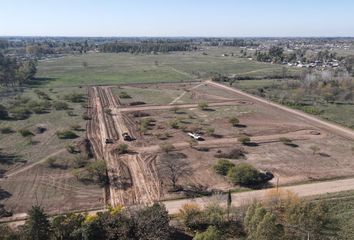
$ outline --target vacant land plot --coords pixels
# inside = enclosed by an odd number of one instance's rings
[[[288,80],[243,80],[241,81],[237,81],[234,86],[245,91],[270,99],[274,101],[281,102],[283,98],[288,96],[296,98],[300,98],[297,100],[302,103],[293,107],[309,113],[317,115],[322,118],[326,119],[351,128],[354,128],[354,118],[351,116],[354,116],[354,107],[353,102],[342,102],[332,103],[324,101],[318,101],[314,102],[308,100],[310,99],[321,98],[317,96],[313,96],[306,94],[300,97],[295,97],[299,94],[296,89],[289,88],[283,89],[279,89],[280,85]]]
[[[1,132],[0,137],[1,146],[0,153],[1,158],[0,167],[2,178],[0,183],[2,190],[8,192],[8,196],[1,199],[1,203],[5,204],[7,209],[16,212],[24,212],[37,202],[41,204],[47,211],[62,211],[96,207],[103,204],[103,200],[99,201],[103,196],[103,189],[96,184],[79,182],[73,173],[76,159],[80,157],[80,153],[70,154],[67,149],[69,145],[74,146],[86,137],[86,122],[82,116],[86,109],[86,89],[82,88],[72,87],[70,88],[52,88],[26,89],[21,93],[2,99],[2,104],[9,107],[10,112],[17,108],[24,109],[30,113],[18,119],[10,119],[0,121]],[[57,131],[70,131],[74,134],[70,139],[60,139],[57,135]],[[69,96],[73,96],[83,96],[83,99],[65,99]],[[37,109],[39,102],[41,107]]]
[[[74,56],[68,56],[58,59],[53,59],[40,62],[37,76],[41,79],[42,83],[51,86],[76,86],[80,85],[136,83],[167,82],[186,81],[193,79],[207,78],[216,73],[225,74],[235,74],[245,76],[257,76],[261,77],[278,74],[282,72],[282,66],[262,63],[257,62],[236,56],[223,57],[222,54],[229,51],[240,51],[236,49],[218,48],[211,48],[204,51],[208,55],[203,55],[203,51],[177,53],[154,55],[137,55],[121,53],[117,54],[99,53],[92,53]],[[289,69],[289,73],[296,71],[296,69]]]
[[[106,95],[110,96],[110,91],[116,92],[115,100],[104,101],[111,110],[112,117],[125,126],[118,126],[118,132],[126,131],[136,139],[131,142],[127,143],[131,152],[111,162],[115,164],[123,163],[124,168],[118,165],[114,168],[122,169],[130,174],[122,174],[129,178],[129,187],[122,190],[126,194],[133,194],[135,200],[127,203],[142,202],[155,197],[148,193],[151,185],[158,184],[163,191],[158,194],[159,200],[174,198],[192,194],[205,194],[209,192],[240,188],[229,183],[227,179],[215,173],[213,167],[217,161],[235,149],[242,149],[242,154],[230,160],[235,164],[244,162],[249,163],[261,170],[271,172],[276,176],[273,181],[277,181],[281,184],[288,184],[292,183],[352,176],[354,165],[351,160],[353,155],[352,140],[310,120],[281,110],[247,97],[212,85],[208,82],[189,84],[187,89],[185,84],[151,84],[148,89],[144,84],[140,85],[115,87],[105,87]],[[189,173],[179,178],[178,184],[183,186],[184,191],[170,192],[170,180],[161,170],[162,165],[170,159],[183,162],[188,165]],[[180,91],[165,101],[161,106],[159,101],[151,100],[151,88],[156,93],[160,90],[163,94],[170,91]],[[144,174],[144,164],[157,169],[158,176],[151,182],[142,181]],[[188,136],[187,132],[199,132],[205,141],[194,141]],[[237,139],[242,136],[248,136],[254,144],[242,145]],[[233,127],[230,122],[231,117],[237,117],[240,122]],[[119,97],[123,90],[130,95],[129,101],[124,97]],[[207,106],[201,107],[200,102],[205,102]],[[286,144],[283,139],[287,139],[292,144]],[[145,154],[149,154],[149,158],[143,158]],[[133,101],[141,103],[131,105]],[[112,105],[107,102],[117,102]],[[124,142],[120,139],[117,144]],[[128,92],[132,87],[134,91]],[[136,162],[136,166],[131,163]]]

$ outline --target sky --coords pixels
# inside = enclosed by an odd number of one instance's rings
[[[168,37],[182,36],[233,37],[294,37],[349,36],[354,37],[354,0],[213,0],[0,0],[0,36],[137,36]]]

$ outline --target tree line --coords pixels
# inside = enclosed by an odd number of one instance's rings
[[[3,86],[10,86],[21,85],[34,77],[37,71],[37,65],[36,61],[31,59],[25,60],[21,60],[19,59],[6,56],[0,53],[0,85]]]

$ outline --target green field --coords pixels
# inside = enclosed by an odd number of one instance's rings
[[[210,50],[206,51],[208,55],[203,55],[202,52],[192,52],[176,53],[156,55],[138,55],[123,53],[116,54],[106,53],[94,53],[71,56],[43,61],[39,62],[38,72],[36,76],[41,79],[44,84],[48,86],[74,86],[90,84],[111,84],[134,83],[168,82],[171,81],[186,81],[198,78],[203,78],[210,77],[213,73],[230,74],[235,74],[243,76],[257,76],[261,77],[267,75],[281,74],[282,65],[276,65],[261,63],[236,56],[223,57],[222,53],[231,51],[240,51],[236,49],[221,49],[215,48]],[[87,62],[87,66],[85,68],[83,62]],[[296,70],[288,70],[291,72]]]
[[[340,104],[320,102],[315,106],[297,106],[296,108],[309,113],[314,113],[310,111],[315,108],[316,114],[320,117],[339,124],[346,126],[350,128],[354,128],[354,105],[350,104]],[[236,87],[253,94],[259,94],[258,89],[265,89],[264,93],[266,98],[276,101],[279,100],[279,97],[286,93],[290,95],[294,93],[293,89],[280,90],[274,87],[280,85],[282,80],[241,80],[243,81],[238,81],[233,85]]]

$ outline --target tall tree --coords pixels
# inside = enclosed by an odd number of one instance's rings
[[[47,215],[45,214],[43,209],[39,206],[34,206],[29,210],[28,215],[28,221],[27,219],[24,227],[25,231],[25,232],[29,240],[48,240],[50,236],[50,224],[48,220]]]

